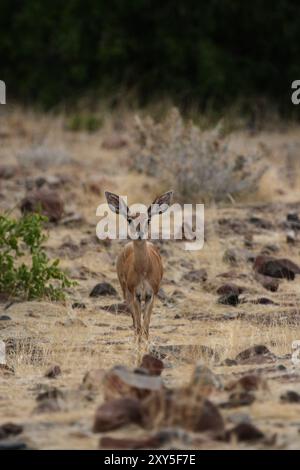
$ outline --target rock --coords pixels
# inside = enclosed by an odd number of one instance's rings
[[[141,367],[145,369],[149,372],[150,375],[159,376],[160,376],[163,370],[164,366],[163,361],[150,354],[145,354],[142,359]]]
[[[234,306],[238,305],[239,301],[239,299],[238,295],[232,292],[223,295],[218,298],[218,302],[219,304],[230,305]]]
[[[240,422],[242,423],[237,424],[234,428],[226,432],[225,437],[226,435],[226,440],[230,441],[234,436],[238,441],[255,441],[264,438],[264,434],[256,427],[253,424],[245,422]]]
[[[266,305],[280,305],[276,303],[270,299],[265,297],[260,297],[260,298],[254,300],[251,302],[255,304]]]
[[[60,375],[61,375],[61,369],[59,365],[54,365],[47,369],[47,370],[45,374],[45,377],[50,378],[55,378]]]
[[[287,243],[292,245],[296,243],[297,239],[296,232],[293,230],[291,230],[286,233],[286,241]]]
[[[189,386],[191,391],[191,396],[200,395],[204,397],[208,397],[213,391],[217,391],[222,389],[222,383],[219,377],[210,370],[209,368],[202,364],[198,364],[195,368],[192,376],[191,381]]]
[[[72,308],[75,309],[86,309],[86,305],[84,303],[80,302],[75,302],[72,304]]]
[[[8,422],[1,425],[0,426],[0,439],[5,439],[8,437],[17,435],[23,432],[23,426],[13,423]]]
[[[95,297],[113,295],[117,295],[117,292],[115,288],[109,283],[105,282],[101,282],[101,283],[96,284],[90,293],[90,297]]]
[[[96,411],[93,428],[93,432],[105,432],[120,428],[122,426],[129,424],[129,423],[142,424],[142,406],[140,401],[136,398],[124,397],[118,399],[112,400],[101,405]]]
[[[296,264],[291,261],[287,259],[278,259],[262,255],[261,255],[256,258],[254,265],[254,270],[260,274],[261,274],[275,278],[285,278],[289,280],[294,280],[296,274],[300,274],[300,268]]]
[[[82,383],[81,388],[84,389],[91,391],[99,391],[102,386],[104,378],[106,371],[103,369],[96,369],[89,371],[84,375]]]
[[[236,285],[233,283],[226,283],[228,284],[223,284],[218,288],[216,292],[220,295],[233,294],[237,295],[237,296],[243,292],[244,292],[244,288]]]
[[[192,270],[182,276],[182,279],[186,280],[190,282],[204,282],[206,281],[208,277],[207,272],[205,269],[199,269],[197,270]]]
[[[236,408],[234,407],[248,406],[252,404],[255,400],[255,396],[253,394],[246,391],[241,391],[243,392],[235,392],[229,395],[229,400],[220,404],[220,408],[227,409]]]
[[[23,450],[28,449],[28,447],[26,443],[18,441],[5,440],[0,442],[0,450]]]
[[[12,318],[7,315],[1,315],[0,317],[0,321],[7,321],[12,320],[10,319]]]
[[[276,356],[272,353],[270,351],[266,346],[262,345],[255,345],[251,347],[244,350],[238,354],[235,359],[240,364],[259,364],[267,362],[275,362]]]
[[[288,391],[287,391],[283,394],[280,396],[280,400],[285,403],[300,403],[300,395],[299,393],[295,391],[290,390]]]
[[[143,375],[130,370],[123,366],[116,366],[106,373],[103,382],[105,399],[108,400],[122,396],[127,396],[141,399],[152,393],[159,393],[162,391],[163,385],[162,379],[158,376]]]
[[[239,391],[244,391],[246,392],[260,390],[258,389],[264,390],[268,390],[268,386],[267,383],[261,376],[253,374],[247,374],[243,376],[236,380],[232,381],[225,385],[225,390],[232,391],[232,390]]]
[[[158,414],[164,413],[164,417],[163,419],[164,425],[171,426],[179,426],[185,429],[197,432],[203,432],[210,431],[216,433],[221,433],[224,429],[224,422],[221,414],[216,405],[206,398],[195,397],[190,394],[190,389],[183,390],[167,391],[166,390],[164,398],[161,403],[161,408]],[[193,398],[191,401],[191,395]]]
[[[57,412],[62,410],[64,406],[64,394],[58,389],[54,387],[51,387],[45,391],[40,393],[36,398],[38,404],[34,411],[36,413],[40,413]]]
[[[279,281],[276,279],[269,276],[267,276],[260,274],[256,272],[255,274],[255,278],[265,289],[270,291],[272,292],[276,292],[278,289],[279,285]]]
[[[56,192],[45,189],[37,189],[30,192],[25,196],[21,202],[20,208],[22,213],[25,214],[33,212],[42,212],[42,214],[48,217],[50,221],[55,222],[59,221],[62,217],[64,210],[64,205],[58,193]]]

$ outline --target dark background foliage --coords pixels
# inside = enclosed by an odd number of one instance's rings
[[[0,0],[0,78],[6,82],[8,95],[23,101],[51,106],[67,99],[73,100],[93,91],[102,94],[119,96],[120,90],[134,90],[141,104],[166,95],[185,107],[195,104],[203,109],[214,107],[220,109],[241,98],[245,101],[264,100],[275,105],[282,111],[291,111],[291,81],[300,78],[300,2],[293,0],[253,0],[249,2],[238,0],[193,0],[185,1],[163,0],[65,0]]]

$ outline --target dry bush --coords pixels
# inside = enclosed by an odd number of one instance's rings
[[[191,122],[185,123],[177,109],[172,109],[163,122],[157,124],[149,117],[142,119],[136,116],[134,138],[136,143],[136,147],[133,153],[133,168],[140,172],[159,178],[163,184],[174,187],[179,198],[185,201],[200,197],[205,200],[214,200],[218,201],[244,193],[254,192],[260,180],[266,169],[264,162],[263,155],[247,155],[233,154],[222,135],[222,130],[220,125],[209,131],[203,131]]]

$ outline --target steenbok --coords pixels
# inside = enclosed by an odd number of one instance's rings
[[[117,272],[124,298],[132,314],[134,330],[140,342],[142,335],[148,340],[150,320],[154,301],[154,296],[158,292],[163,275],[163,269],[161,257],[157,248],[150,242],[146,240],[149,230],[149,225],[153,216],[165,212],[169,207],[171,203],[173,192],[169,191],[156,198],[149,207],[146,213],[140,213],[136,214],[130,213],[129,209],[123,200],[117,195],[106,191],[105,195],[109,206],[112,211],[125,217],[129,225],[130,234],[133,241],[127,243],[117,259]]]

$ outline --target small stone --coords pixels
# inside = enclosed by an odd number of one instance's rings
[[[245,422],[240,422],[242,423],[237,424],[234,428],[226,432],[226,440],[230,441],[234,436],[238,441],[256,441],[261,439],[264,438],[264,434],[256,427],[253,424]]]
[[[84,303],[80,302],[75,302],[72,304],[72,308],[75,309],[86,309],[86,305]]]
[[[7,315],[1,315],[0,317],[0,321],[7,321],[12,320],[10,319],[12,318]]]
[[[13,423],[8,422],[1,425],[0,426],[0,439],[5,439],[8,437],[17,435],[23,432],[23,426]]]
[[[90,297],[95,297],[113,295],[117,295],[117,292],[115,288],[110,284],[106,282],[102,282],[94,286],[94,287],[90,293]]]
[[[60,375],[62,374],[60,366],[56,365],[52,365],[47,371],[46,370],[45,377],[50,378],[55,378]]]

